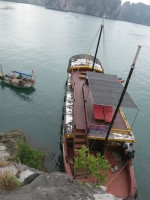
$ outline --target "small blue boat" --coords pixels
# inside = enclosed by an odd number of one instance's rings
[[[1,70],[0,75],[0,80],[6,84],[12,86],[12,87],[21,88],[30,88],[34,86],[35,82],[35,78],[33,70],[32,69],[32,74],[28,74],[17,71],[12,71],[11,74],[4,74],[1,66],[0,65]]]

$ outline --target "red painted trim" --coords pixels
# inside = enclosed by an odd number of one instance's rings
[[[67,175],[68,175],[70,180],[72,181],[73,179],[73,175],[70,167],[68,155],[67,150],[66,138],[64,136],[64,132],[63,135],[63,156],[65,168]]]
[[[137,190],[135,177],[134,173],[133,164],[132,166],[132,161],[128,163],[127,168],[127,172],[129,180],[129,197],[135,198],[134,197],[135,195]]]

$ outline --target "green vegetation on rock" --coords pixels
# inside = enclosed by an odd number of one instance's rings
[[[16,162],[21,162],[21,163],[33,168],[40,170],[44,169],[43,168],[43,163],[45,156],[43,152],[36,150],[33,149],[28,145],[21,141],[20,140],[17,144],[17,149],[16,154],[10,159]]]
[[[0,191],[8,190],[12,190],[21,186],[22,185],[20,181],[10,172],[8,171],[6,171],[0,174]]]

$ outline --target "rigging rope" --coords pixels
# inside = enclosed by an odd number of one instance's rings
[[[107,57],[107,50],[106,45],[105,32],[105,27],[103,30],[103,66],[104,66],[107,73],[109,73],[110,72],[109,67],[109,65]]]
[[[90,52],[93,45],[98,35],[101,28],[101,26],[100,26],[94,35],[92,41],[88,50],[86,54],[90,54],[88,53]]]
[[[130,159],[121,169],[120,171],[119,169],[119,171],[109,182],[106,186],[107,188],[109,185],[119,174],[126,166],[130,161]]]
[[[141,195],[139,191],[139,188],[137,186],[138,195],[140,200],[142,200]]]
[[[109,182],[106,186],[107,188],[109,185],[119,174],[127,165],[130,161],[130,159],[121,169]],[[137,190],[139,195],[139,199],[142,200],[138,187],[137,186]]]

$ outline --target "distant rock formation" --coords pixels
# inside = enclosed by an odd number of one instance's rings
[[[118,20],[131,22],[150,26],[150,6],[142,3],[133,4],[135,3],[130,4],[129,0],[122,5],[121,4],[121,0],[70,0],[10,0],[8,1],[15,2],[24,3],[37,5],[46,7],[48,9],[52,9],[64,11],[74,12],[91,15],[100,17],[104,17],[105,16],[106,18]],[[4,0],[2,1],[6,1],[8,0]]]
[[[131,5],[129,1],[125,2],[121,7],[120,12],[118,18],[119,20],[131,22],[141,24],[150,26],[150,5],[146,5],[142,3],[133,4],[135,3],[132,3]]]
[[[80,13],[97,16],[102,17],[104,16],[108,18],[115,19],[118,17],[121,5],[121,0],[87,0],[89,1],[83,0],[45,0],[46,9],[47,8],[52,9],[63,10],[67,11]]]

